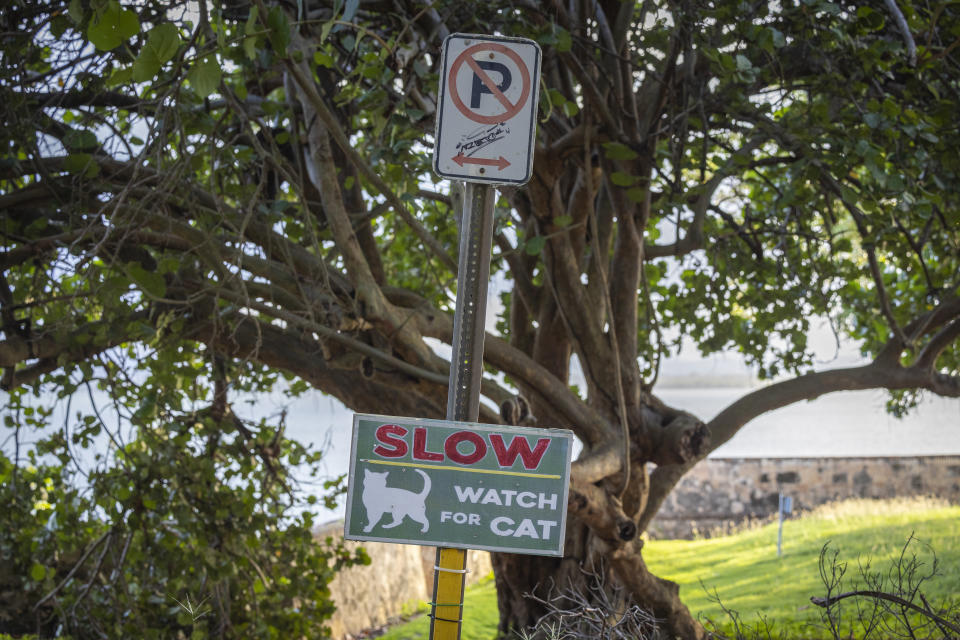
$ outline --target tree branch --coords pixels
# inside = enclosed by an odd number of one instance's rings
[[[948,397],[960,397],[960,377],[944,375],[918,366],[905,368],[894,362],[877,359],[869,365],[810,373],[793,379],[773,384],[744,395],[722,411],[707,424],[710,434],[710,443],[697,457],[682,464],[671,464],[656,468],[651,475],[651,486],[649,500],[640,521],[641,530],[645,529],[677,482],[696,463],[731,438],[747,423],[758,416],[803,400],[812,400],[828,393],[883,388],[890,390],[923,388]],[[958,330],[951,324],[951,331]]]
[[[598,486],[591,484],[584,485],[572,483],[568,495],[568,506],[569,514],[584,522],[595,534],[612,545],[618,546],[633,539],[637,533],[637,526],[623,511],[619,501]]]
[[[928,617],[944,627],[949,629],[960,636],[960,627],[941,617],[929,609],[917,605],[912,602],[898,596],[880,591],[870,590],[858,590],[827,597],[811,597],[810,601],[815,605],[822,608],[828,607],[844,599],[852,597],[865,597],[887,601],[913,610]]]
[[[536,287],[530,279],[528,271],[525,269],[518,251],[511,245],[507,237],[502,232],[496,234],[494,238],[501,254],[508,264],[514,283],[514,292],[520,303],[523,304],[529,314],[533,313],[536,306],[535,302],[538,297],[538,292]]]
[[[431,252],[453,273],[457,273],[457,263],[443,248],[439,243],[410,213],[404,204],[386,183],[366,162],[353,146],[323,101],[309,75],[304,72],[305,63],[297,64],[288,58],[284,58],[284,63],[300,88],[305,99],[314,110],[337,145],[363,175],[391,204],[394,210],[404,221]],[[308,48],[302,47],[305,58],[309,53]]]
[[[613,431],[613,426],[598,412],[583,402],[549,371],[526,354],[497,336],[487,333],[484,340],[484,360],[506,373],[524,389],[541,397],[545,405],[552,407],[569,421],[568,425],[588,444],[601,441],[609,433]],[[453,336],[453,322],[449,315],[432,309],[422,308],[417,310],[417,323],[423,335],[450,343]]]
[[[72,328],[67,335],[59,335],[51,331],[27,338],[16,335],[8,335],[5,341],[0,341],[0,367],[5,368],[14,366],[32,359],[41,359],[66,360],[66,362],[78,362],[124,341],[127,336],[125,330],[121,331],[118,327],[126,327],[129,323],[147,319],[148,315],[146,311],[140,311],[122,319],[96,321]]]
[[[704,247],[703,228],[707,211],[711,203],[713,195],[724,179],[733,174],[734,170],[738,168],[738,159],[749,157],[754,149],[760,146],[766,138],[762,136],[755,136],[730,157],[725,165],[716,171],[711,178],[697,189],[697,196],[691,206],[694,216],[683,238],[678,237],[674,243],[669,245],[661,245],[644,243],[643,254],[643,260],[648,261],[664,257],[685,255]]]
[[[886,6],[888,10],[892,15],[904,40],[905,46],[907,47],[908,61],[911,67],[915,67],[917,62],[917,50],[915,41],[905,18],[903,14],[894,0],[884,0]]]
[[[960,318],[957,318],[931,338],[919,355],[914,366],[921,369],[931,370],[935,369],[936,361],[945,349],[960,337]]]
[[[380,363],[412,376],[443,385],[448,385],[448,374],[422,368],[395,357],[376,348],[328,327],[312,321],[280,308],[257,302],[227,289],[222,288],[217,291],[218,296],[249,308],[254,309],[264,315],[281,319],[290,325],[314,332],[327,338],[340,342],[352,350],[370,357]]]

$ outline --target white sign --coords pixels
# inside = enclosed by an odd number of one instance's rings
[[[541,52],[537,43],[529,39],[453,33],[444,40],[434,154],[434,172],[442,177],[467,181],[500,184],[524,184],[531,178],[537,113]]]

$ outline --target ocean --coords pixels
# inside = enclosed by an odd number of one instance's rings
[[[960,454],[960,399],[928,397],[904,419],[898,419],[885,412],[885,393],[881,391],[830,393],[810,402],[798,403],[761,416],[745,426],[736,436],[712,453],[710,457],[818,457],[936,455]],[[292,402],[280,394],[260,395],[251,403],[240,401],[234,403],[235,412],[247,418],[276,415],[287,406],[287,435],[304,443],[311,443],[325,452],[321,468],[327,478],[347,473],[351,447],[352,412],[334,399],[309,390],[305,395]],[[659,397],[670,405],[686,410],[707,421],[731,403],[756,387],[724,387],[714,388],[674,387],[658,390]],[[0,445],[7,454],[12,454],[11,429],[0,435]],[[343,506],[320,514],[321,520],[342,516]],[[305,492],[321,494],[322,485],[303,484]],[[87,403],[81,396],[73,406],[73,411],[84,410]],[[27,446],[37,435],[24,433]],[[63,419],[55,415],[53,425]]]

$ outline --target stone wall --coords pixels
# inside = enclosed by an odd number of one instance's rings
[[[854,497],[875,498],[935,496],[960,504],[960,456],[924,456],[916,457],[706,459],[689,472],[667,499],[650,528],[653,537],[686,538],[728,530],[749,520],[765,520],[777,513],[779,492],[792,497],[795,512],[833,501]]]
[[[352,567],[339,572],[330,585],[331,596],[338,609],[329,623],[333,639],[349,639],[366,630],[396,622],[402,613],[431,600],[436,549],[432,547],[366,542],[347,541],[347,548],[354,549],[362,545],[371,559],[371,565]],[[471,584],[488,575],[492,570],[490,554],[484,551],[470,550],[467,558],[468,564],[467,585]],[[343,532],[343,521],[327,524],[316,531],[316,538],[321,539],[331,536],[341,539]]]

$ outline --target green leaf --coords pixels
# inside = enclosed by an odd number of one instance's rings
[[[79,25],[83,22],[84,16],[84,10],[82,0],[71,0],[68,9],[68,14],[75,24]]]
[[[132,278],[146,293],[153,297],[159,298],[164,296],[166,291],[166,284],[163,276],[152,271],[148,271],[138,264],[132,263],[128,269]]]
[[[76,174],[81,174],[87,178],[95,177],[100,171],[99,165],[93,160],[93,156],[88,153],[75,153],[67,156],[64,160],[64,166],[67,171]]]
[[[566,215],[562,215],[554,218],[554,224],[561,227],[565,227],[570,225],[573,219],[572,216]]]
[[[268,12],[267,22],[269,29],[268,37],[275,52],[280,55],[285,55],[291,40],[289,21],[285,12],[281,7],[275,6]]]
[[[110,0],[104,9],[95,16],[87,30],[87,36],[90,42],[98,49],[106,51],[114,49],[139,32],[140,26],[137,16],[132,10],[122,9],[116,0]]]
[[[107,81],[107,87],[115,87],[129,82],[133,76],[133,67],[125,67],[121,68],[118,68],[113,71]]]
[[[34,563],[31,567],[29,574],[31,579],[35,582],[39,582],[43,580],[46,575],[46,567],[39,563]]]
[[[51,22],[50,29],[53,36],[59,39],[66,31],[71,26],[69,18],[62,14],[56,16]]]
[[[784,34],[776,28],[770,27],[772,35],[773,46],[779,49],[786,45],[786,40]]]
[[[208,57],[202,61],[194,64],[188,74],[187,79],[193,88],[200,97],[205,98],[216,91],[219,85],[221,77],[221,69],[215,57]]]
[[[616,160],[631,160],[637,158],[638,154],[631,148],[619,142],[608,142],[603,144],[604,152],[609,159]]]
[[[348,22],[352,21],[355,16],[359,6],[359,0],[346,0],[342,20]]]
[[[610,176],[611,182],[617,186],[625,187],[633,185],[636,181],[637,177],[618,171],[619,172],[613,172]]]
[[[569,32],[561,27],[557,27],[557,37],[556,50],[559,52],[569,52],[572,47],[572,38]]]
[[[323,51],[318,50],[314,54],[314,60],[317,65],[322,66],[328,68],[334,68],[334,61],[333,57],[329,54]]]
[[[72,129],[63,137],[63,143],[71,152],[76,151],[85,151],[94,149],[99,145],[99,141],[94,133],[85,129]]]
[[[321,27],[320,42],[321,44],[326,41],[327,37],[328,37],[331,30],[335,25],[334,21],[330,21],[326,23]]]
[[[543,236],[535,236],[527,241],[525,245],[525,251],[528,255],[535,256],[540,254],[545,246],[546,238]]]
[[[245,37],[243,41],[243,49],[247,58],[253,60],[256,56],[256,46],[257,38],[253,34],[257,32],[258,6],[252,6],[246,23],[244,27],[244,31]]]
[[[148,34],[148,39],[134,63],[133,68],[133,79],[137,82],[144,82],[152,79],[160,70],[163,64],[168,61],[175,55],[181,44],[181,39],[177,27],[171,23],[165,23],[155,26]]]

